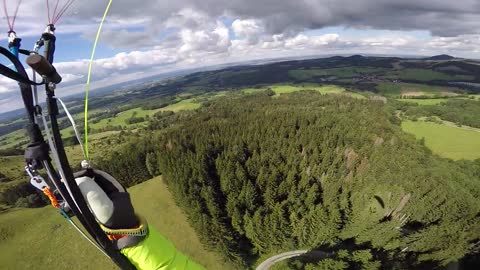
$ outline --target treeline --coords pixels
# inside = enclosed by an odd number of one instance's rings
[[[318,249],[342,255],[330,258],[338,270],[368,265],[370,269],[385,268],[421,268],[447,264],[475,251],[474,245],[480,238],[480,161],[459,163],[439,158],[392,123],[383,103],[331,95],[324,96],[313,92],[304,92],[273,98],[266,95],[249,96],[239,99],[221,98],[193,113],[174,115],[156,115],[149,129],[162,128],[157,132],[152,132],[133,138],[132,142],[101,163],[103,167],[128,185],[147,179],[152,175],[162,174],[179,205],[184,209],[202,241],[234,261],[248,266],[256,255],[300,249]]]
[[[404,111],[407,115],[415,118],[427,116],[437,116],[444,120],[450,121],[462,125],[470,126],[471,127],[480,128],[480,102],[475,100],[463,99],[450,99],[443,103],[436,105],[421,105],[409,104],[405,106],[402,106]]]

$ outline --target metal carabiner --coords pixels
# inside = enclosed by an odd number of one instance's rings
[[[28,165],[26,167],[25,165],[25,170],[29,176],[31,185],[43,192],[44,188],[46,188],[50,189],[49,185],[46,182],[43,177],[39,175]]]

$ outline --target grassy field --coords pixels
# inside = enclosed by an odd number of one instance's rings
[[[466,129],[444,124],[438,124],[430,122],[419,121],[415,122],[411,121],[405,121],[401,124],[403,130],[416,136],[418,139],[425,138],[426,146],[430,148],[433,152],[438,154],[441,156],[457,160],[463,159],[472,160],[480,158],[480,129]]]
[[[28,180],[24,168],[25,165],[23,156],[13,156],[11,157],[0,157],[0,173],[6,176],[9,180],[8,182],[0,182],[0,192],[14,185],[17,185],[19,182]]]
[[[39,209],[19,209],[0,214],[0,253],[1,269],[63,269],[67,270],[82,269],[116,269],[114,265],[85,240],[51,207],[47,207]],[[174,203],[171,195],[160,177],[130,188],[134,204],[138,212],[145,216],[151,225],[175,244],[177,248],[208,269],[235,269],[223,260],[216,254],[205,250],[195,233],[188,223],[186,217]]]
[[[241,91],[246,94],[250,94],[257,93],[261,91],[265,91],[266,89],[271,88],[276,94],[278,96],[282,94],[286,94],[296,92],[298,91],[313,90],[317,91],[323,94],[343,94],[348,95],[355,98],[361,99],[365,99],[366,97],[360,94],[346,91],[344,88],[338,86],[332,85],[325,85],[327,86],[322,85],[306,84],[299,85],[276,85],[266,86],[259,88],[246,88]]]
[[[346,91],[345,89],[337,86],[326,86],[304,85],[273,85],[275,86],[271,86],[272,90],[278,95],[282,94],[289,93],[306,90],[314,90],[319,92],[323,94],[337,94],[342,93]]]
[[[107,126],[120,126],[125,127],[129,125],[126,122],[126,120],[131,118],[135,116],[136,117],[146,117],[147,115],[154,114],[149,110],[144,110],[141,108],[134,108],[136,109],[132,109],[125,111],[124,111],[118,114],[114,117],[106,119],[103,119],[96,123],[91,123],[89,124],[92,129],[99,129],[103,128]]]
[[[1,158],[0,156],[0,165],[1,163],[0,172],[1,172],[5,175],[10,178],[16,178],[20,177],[24,175],[23,168],[22,166],[19,170],[18,166],[19,164],[23,165],[24,161],[24,160],[23,156],[18,156],[6,157],[2,156]]]
[[[145,122],[133,124],[127,124],[126,120],[134,117],[142,117],[144,118],[153,116],[156,113],[160,111],[169,111],[178,112],[184,110],[193,110],[198,108],[202,105],[198,103],[193,99],[185,99],[187,100],[182,100],[176,103],[160,109],[154,110],[145,110],[139,107],[122,112],[111,118],[103,119],[96,123],[89,122],[90,128],[99,130],[108,126],[120,126],[133,129],[133,128],[145,126]],[[0,149],[6,149],[14,147],[21,142],[25,144],[28,143],[28,139],[25,135],[24,129],[0,136]],[[70,126],[60,131],[63,138],[73,137],[73,128]],[[74,114],[73,116],[78,126],[83,123],[83,113]],[[225,95],[225,93],[223,92],[210,97],[213,98]],[[89,113],[92,114],[100,112],[102,110],[93,110]]]
[[[154,112],[161,111],[170,111],[177,112],[185,110],[194,110],[200,107],[202,105],[197,103],[192,99],[186,99],[188,100],[183,100],[175,104],[170,105],[166,107],[156,111]]]
[[[25,145],[28,141],[28,137],[25,135],[25,131],[22,129],[23,130],[18,130],[14,132],[1,136],[0,137],[0,149],[6,149],[11,148],[15,146],[20,143],[25,143]]]
[[[127,124],[126,120],[127,120],[133,117],[142,117],[144,118],[153,116],[156,113],[160,111],[169,111],[178,112],[184,110],[193,110],[199,108],[201,105],[197,103],[192,99],[187,99],[160,109],[152,110],[145,110],[141,108],[136,108],[125,111],[118,114],[114,117],[106,119],[103,119],[97,123],[90,124],[92,129],[99,129],[103,128],[107,126],[119,126],[126,127],[143,126],[142,123],[132,124]]]
[[[402,83],[384,83],[386,82],[378,84],[377,88],[381,94],[388,96],[412,95],[421,96],[428,96],[432,97],[436,95],[445,96],[455,96],[454,90],[458,90],[458,88],[454,88],[438,86],[433,86],[420,84]]]
[[[469,95],[469,99],[470,98],[474,100],[480,101],[480,94],[476,94],[478,95]]]
[[[448,101],[448,98],[440,98],[436,99],[397,99],[398,101],[410,103],[414,103],[420,105],[437,105],[445,102]]]

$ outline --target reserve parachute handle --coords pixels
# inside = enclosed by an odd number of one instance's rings
[[[54,82],[52,83],[59,84],[62,80],[62,78],[58,73],[53,65],[52,66],[46,58],[42,56],[37,54],[31,54],[26,60],[27,64],[35,71],[46,78],[48,82]]]

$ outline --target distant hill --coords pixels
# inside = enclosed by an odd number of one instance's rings
[[[431,58],[427,58],[424,60],[433,60],[437,61],[446,60],[451,60],[455,59],[455,57],[449,55],[443,54],[442,55],[438,55],[430,57]]]

